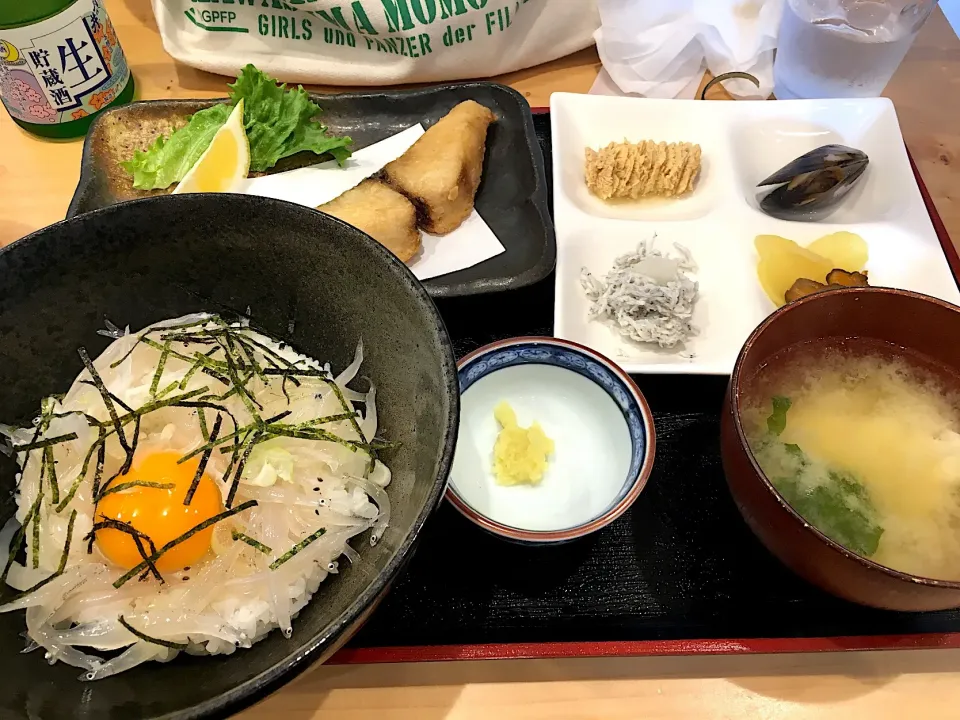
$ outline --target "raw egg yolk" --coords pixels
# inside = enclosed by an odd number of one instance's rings
[[[204,473],[188,506],[184,501],[198,469],[200,460],[196,458],[178,464],[181,455],[174,452],[158,452],[146,456],[126,474],[115,479],[112,484],[139,482],[173,486],[166,488],[136,486],[106,495],[97,505],[97,521],[102,517],[126,523],[147,536],[158,550],[167,543],[183,535],[199,524],[223,511],[221,494],[215,482]],[[154,564],[160,572],[175,572],[193,565],[209,551],[215,525],[211,525],[176,545],[162,555]],[[99,549],[110,562],[129,570],[144,560],[130,533],[110,528],[97,531],[96,540]],[[151,554],[150,543],[142,538],[145,551]]]

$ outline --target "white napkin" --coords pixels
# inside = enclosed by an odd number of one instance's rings
[[[724,86],[735,98],[766,99],[773,91],[773,57],[785,0],[597,0],[603,24],[595,35],[598,51],[607,75],[622,93],[659,98],[693,98],[707,68],[715,75],[738,71],[750,73],[760,80],[760,89],[747,80],[736,79],[725,82]],[[591,94],[610,94],[610,84],[602,73]]]
[[[355,152],[343,167],[332,161],[281,173],[248,179],[240,192],[294,202],[313,208],[330,201],[356,186],[365,179],[378,172],[387,164],[399,157],[425,133],[423,126],[418,124],[384,140]],[[442,237],[423,234],[422,250],[407,265],[420,281],[468,268],[502,253],[506,250],[478,212],[474,210],[471,216],[456,230]]]
[[[385,165],[399,157],[424,134],[424,129],[418,124],[375,144],[354,152],[343,168],[334,160],[285,172],[248,179],[242,192],[293,202],[315,208],[332,200],[358,185],[365,179],[379,172]]]

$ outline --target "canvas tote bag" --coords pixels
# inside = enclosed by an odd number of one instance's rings
[[[284,82],[348,85],[383,85],[488,77],[540,64],[589,46],[600,22],[595,0],[151,0],[166,51],[180,62],[214,73],[233,76],[248,62]]]

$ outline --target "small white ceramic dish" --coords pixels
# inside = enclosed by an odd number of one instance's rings
[[[762,291],[756,276],[755,236],[776,233],[803,245],[842,229],[860,234],[868,242],[870,284],[917,291],[960,305],[960,295],[912,171],[892,102],[886,99],[717,102],[641,99],[556,93],[551,98],[554,187],[554,213],[558,251],[556,275],[555,332],[558,337],[576,341],[606,355],[630,373],[730,374],[745,338],[775,308]],[[659,249],[672,251],[674,242],[689,248],[699,267],[700,297],[692,320],[700,332],[683,347],[665,350],[628,341],[603,322],[588,319],[589,304],[578,282],[583,266],[602,279],[616,257],[636,249],[638,242],[656,236]],[[694,194],[684,199],[609,205],[588,193],[584,180],[584,151],[626,139],[699,143],[703,150],[703,169]],[[867,172],[832,215],[817,222],[784,221],[767,216],[759,210],[756,184],[794,158],[818,147],[836,142],[862,150],[871,158]]]
[[[635,501],[652,471],[655,443],[653,420],[648,405],[634,382],[611,361],[583,347],[551,338],[518,338],[491,344],[463,358],[458,365],[461,388],[461,416],[458,442],[447,496],[462,514],[488,531],[516,541],[538,544],[569,541],[594,531],[614,521]],[[536,420],[556,445],[546,473],[539,486],[498,486],[492,471],[494,446],[500,427],[494,417],[494,407],[505,400],[515,409],[520,425],[526,427]]]

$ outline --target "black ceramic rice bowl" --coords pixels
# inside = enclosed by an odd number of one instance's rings
[[[353,542],[363,561],[326,580],[295,622],[291,640],[276,631],[251,648],[226,656],[193,658],[182,653],[171,663],[148,663],[122,674],[93,682],[80,682],[81,670],[61,663],[49,667],[40,650],[23,655],[24,612],[0,613],[0,716],[6,720],[61,718],[115,719],[224,717],[264,696],[312,664],[327,658],[364,622],[412,552],[421,527],[441,498],[454,450],[459,409],[457,373],[451,344],[435,306],[409,271],[378,244],[354,228],[321,213],[272,199],[235,195],[185,195],[153,198],[117,205],[54,225],[0,250],[0,423],[25,423],[37,414],[41,397],[65,391],[83,367],[76,350],[82,345],[95,357],[111,340],[96,334],[106,320],[136,329],[163,319],[200,311],[247,314],[255,327],[340,370],[351,361],[358,339],[363,338],[365,359],[360,373],[376,382],[379,434],[401,445],[382,456],[394,475],[388,490],[392,508],[391,522],[380,543],[370,548],[367,533]],[[0,525],[14,513],[15,464],[0,454]],[[0,593],[0,603],[14,594],[6,587]]]

